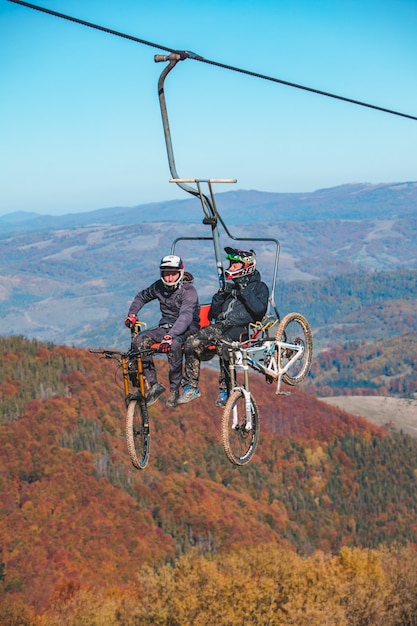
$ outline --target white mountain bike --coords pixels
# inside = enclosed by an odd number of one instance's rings
[[[225,452],[229,460],[236,465],[246,465],[254,454],[258,444],[260,429],[258,407],[249,387],[249,369],[251,368],[263,374],[267,383],[277,382],[277,394],[285,394],[281,389],[282,382],[292,386],[297,385],[303,381],[308,374],[310,368],[313,350],[312,332],[306,319],[298,313],[289,313],[279,323],[274,337],[270,338],[270,333],[277,321],[267,321],[263,324],[253,325],[250,340],[229,342],[221,340],[228,348],[231,391],[222,416],[222,440]],[[243,369],[243,384],[237,385],[237,373],[239,369]]]

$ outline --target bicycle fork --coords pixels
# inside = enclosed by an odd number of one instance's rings
[[[235,355],[235,351],[229,348],[229,361],[230,383],[231,389],[239,391],[243,394],[245,401],[245,413],[246,417],[245,430],[249,431],[252,430],[252,408],[251,393],[249,389],[249,368],[246,348],[241,350],[242,360],[241,366],[243,370],[244,379],[244,383],[242,387],[236,387],[236,369],[237,365]],[[232,428],[236,430],[239,426],[239,421],[238,410],[236,402],[232,410],[233,419],[232,420]]]
[[[143,373],[143,362],[140,354],[136,357],[137,367],[137,376],[139,383],[139,391],[143,398],[147,397],[146,396],[145,381],[145,377]],[[130,392],[129,383],[129,378],[128,361],[127,357],[122,357],[122,363],[123,383],[126,400],[127,404],[131,396]]]

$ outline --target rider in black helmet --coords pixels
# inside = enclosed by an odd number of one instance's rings
[[[136,323],[137,315],[144,305],[156,299],[159,301],[161,316],[158,327],[149,329],[139,333],[132,342],[136,348],[147,349],[154,343],[160,343],[162,352],[168,354],[170,393],[166,405],[172,407],[177,406],[182,374],[183,345],[187,337],[197,332],[199,328],[199,305],[197,292],[193,284],[193,276],[188,272],[184,272],[184,263],[178,255],[167,255],[162,258],[160,264],[160,278],[149,286],[138,293],[131,304],[125,322],[126,326],[130,327]],[[143,358],[144,373],[149,387],[147,399],[148,405],[154,403],[165,390],[164,386],[157,381],[157,376],[152,357]]]
[[[218,342],[222,338],[228,341],[240,340],[241,334],[247,332],[249,324],[261,320],[265,314],[268,306],[269,290],[266,284],[262,282],[260,273],[256,268],[256,259],[254,250],[246,251],[226,247],[225,252],[230,266],[225,270],[226,286],[215,294],[212,299],[210,316],[215,322],[203,328],[196,334],[188,338],[185,344],[185,363],[182,383],[183,391],[178,400],[178,404],[190,402],[201,395],[198,386],[201,359],[203,354],[209,345]],[[219,394],[216,402],[216,406],[224,406],[230,393],[229,361],[227,347],[223,346],[221,350]]]

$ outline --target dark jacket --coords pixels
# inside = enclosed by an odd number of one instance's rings
[[[192,283],[192,278],[189,274],[177,289],[167,288],[161,279],[158,280],[147,288],[139,292],[134,299],[129,309],[129,313],[137,314],[142,308],[146,304],[156,299],[159,301],[161,314],[161,318],[159,322],[159,326],[166,324],[172,324],[172,327],[166,333],[174,337],[180,336],[189,329],[197,332],[199,329],[199,304],[197,292]]]
[[[224,290],[220,290],[212,297],[211,312],[211,317],[217,321],[225,320],[228,325],[233,326],[247,326],[251,323],[262,320],[267,310],[269,294],[269,290],[267,286],[261,279],[260,272],[257,269],[253,274],[248,277],[243,277],[235,280],[231,284],[227,283]]]

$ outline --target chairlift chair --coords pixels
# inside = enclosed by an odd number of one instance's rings
[[[214,195],[213,184],[237,183],[236,179],[208,179],[182,178],[178,175],[175,163],[172,140],[170,130],[164,89],[165,79],[179,61],[188,58],[192,58],[192,53],[182,52],[168,55],[155,55],[154,62],[169,62],[161,74],[158,81],[158,93],[166,146],[169,166],[172,177],[169,182],[177,184],[181,189],[199,199],[204,215],[202,223],[211,227],[211,236],[182,236],[175,239],[172,244],[171,253],[174,254],[177,244],[181,241],[212,241],[213,243],[217,273],[220,288],[224,288],[225,280],[220,239],[219,223],[230,240],[239,241],[271,243],[275,246],[274,264],[267,311],[264,320],[273,320],[273,325],[281,320],[275,302],[275,291],[278,267],[280,247],[279,241],[275,238],[249,237],[237,237],[232,234],[218,211]],[[203,185],[207,185],[208,193],[203,193]]]

